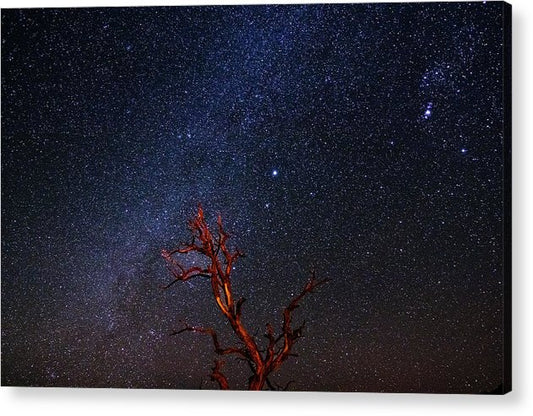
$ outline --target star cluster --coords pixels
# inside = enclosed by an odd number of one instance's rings
[[[312,267],[332,281],[306,300],[294,318],[306,321],[305,335],[295,347],[298,357],[291,358],[275,377],[281,385],[292,379],[295,390],[441,392],[490,392],[502,383],[503,291],[502,230],[503,154],[502,3],[464,3],[378,4],[2,10],[2,385],[167,388],[216,388],[208,379],[214,356],[210,340],[195,334],[167,335],[185,320],[190,324],[216,327],[226,345],[235,341],[216,308],[207,281],[196,279],[164,291],[159,288],[171,279],[159,252],[188,239],[186,222],[201,201],[211,222],[220,212],[235,244],[248,255],[234,267],[234,291],[248,299],[243,312],[247,327],[261,336],[267,321],[279,326],[281,310],[304,284]],[[244,388],[248,369],[228,361],[228,375],[235,388]]]

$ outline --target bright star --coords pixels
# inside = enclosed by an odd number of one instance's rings
[[[274,176],[274,177],[278,175],[278,171],[277,170],[273,170],[272,172],[272,176]]]
[[[430,118],[432,113],[433,104],[432,102],[428,102],[426,106],[426,108],[423,117],[424,119],[428,119]]]

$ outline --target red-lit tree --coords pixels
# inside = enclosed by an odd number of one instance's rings
[[[240,346],[223,348],[220,344],[216,332],[211,328],[198,327],[185,324],[182,329],[175,331],[172,336],[188,331],[206,334],[212,338],[216,354],[221,356],[234,355],[247,362],[252,372],[248,382],[248,390],[262,390],[266,384],[269,388],[274,389],[268,377],[275,371],[291,356],[295,355],[292,351],[294,344],[302,336],[303,324],[293,329],[292,315],[304,297],[320,285],[326,283],[328,279],[317,280],[314,272],[299,294],[293,298],[283,312],[283,322],[281,331],[277,336],[271,323],[266,324],[267,347],[263,351],[254,338],[243,324],[241,317],[244,297],[235,300],[231,284],[231,275],[234,263],[244,254],[238,250],[229,250],[227,243],[230,236],[224,229],[220,214],[218,217],[216,231],[212,233],[205,219],[203,209],[199,205],[197,215],[188,222],[192,237],[192,241],[170,251],[162,250],[162,255],[175,279],[163,288],[167,289],[177,282],[198,278],[210,279],[212,292],[217,306],[229,323],[233,331],[240,341]],[[207,266],[203,267],[199,266],[186,267],[175,258],[193,251],[206,258]],[[222,372],[224,361],[217,359],[211,373],[211,379],[217,382],[221,389],[230,389],[227,378]]]

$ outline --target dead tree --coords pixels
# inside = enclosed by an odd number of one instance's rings
[[[248,385],[249,390],[262,390],[266,384],[268,388],[275,389],[268,377],[274,372],[291,356],[296,356],[292,351],[295,342],[301,337],[305,322],[294,329],[292,319],[293,313],[304,297],[329,279],[317,280],[314,272],[299,294],[293,298],[283,312],[283,321],[280,335],[276,335],[274,328],[269,322],[266,326],[267,347],[263,351],[243,323],[241,317],[245,298],[234,299],[231,283],[231,275],[234,263],[243,255],[242,251],[229,249],[227,243],[230,236],[224,229],[220,214],[218,217],[216,231],[212,232],[207,225],[202,207],[199,205],[197,214],[188,222],[193,241],[170,251],[162,250],[162,255],[175,279],[163,288],[167,289],[179,281],[185,281],[195,278],[204,278],[210,280],[212,292],[217,306],[229,323],[240,342],[238,347],[222,347],[215,331],[211,328],[198,327],[185,324],[183,328],[172,333],[176,335],[187,331],[210,335],[217,355],[222,356],[234,355],[247,362],[252,372]],[[186,267],[175,258],[190,252],[195,252],[206,257],[207,267],[198,266]],[[230,389],[227,378],[222,371],[224,361],[217,359],[211,373],[211,380],[217,382],[221,389]]]

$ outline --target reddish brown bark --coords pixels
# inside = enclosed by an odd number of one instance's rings
[[[199,205],[197,215],[188,222],[192,237],[192,241],[171,251],[163,250],[162,255],[175,279],[163,288],[168,288],[178,281],[185,281],[196,277],[210,279],[213,295],[218,308],[229,322],[233,331],[241,342],[242,347],[221,348],[216,332],[211,328],[195,327],[184,324],[184,328],[171,334],[175,335],[188,331],[211,335],[215,351],[219,355],[235,355],[247,362],[253,374],[248,381],[248,389],[253,390],[262,390],[265,385],[274,388],[267,377],[274,372],[291,356],[294,344],[302,336],[303,324],[295,329],[292,325],[292,313],[299,306],[302,299],[320,285],[326,283],[328,279],[317,280],[313,271],[310,279],[299,294],[293,298],[283,312],[283,322],[280,334],[276,336],[271,324],[267,323],[265,335],[268,341],[266,351],[262,351],[254,338],[245,327],[241,319],[244,297],[235,301],[231,285],[231,274],[234,263],[244,254],[238,250],[231,251],[226,244],[230,236],[224,229],[220,214],[218,217],[216,231],[212,232],[207,225],[202,207]],[[208,266],[203,267],[186,267],[176,260],[176,256],[191,252],[196,252],[206,257]],[[221,370],[224,362],[217,359],[210,378],[217,382],[221,389],[229,389],[228,380]]]

